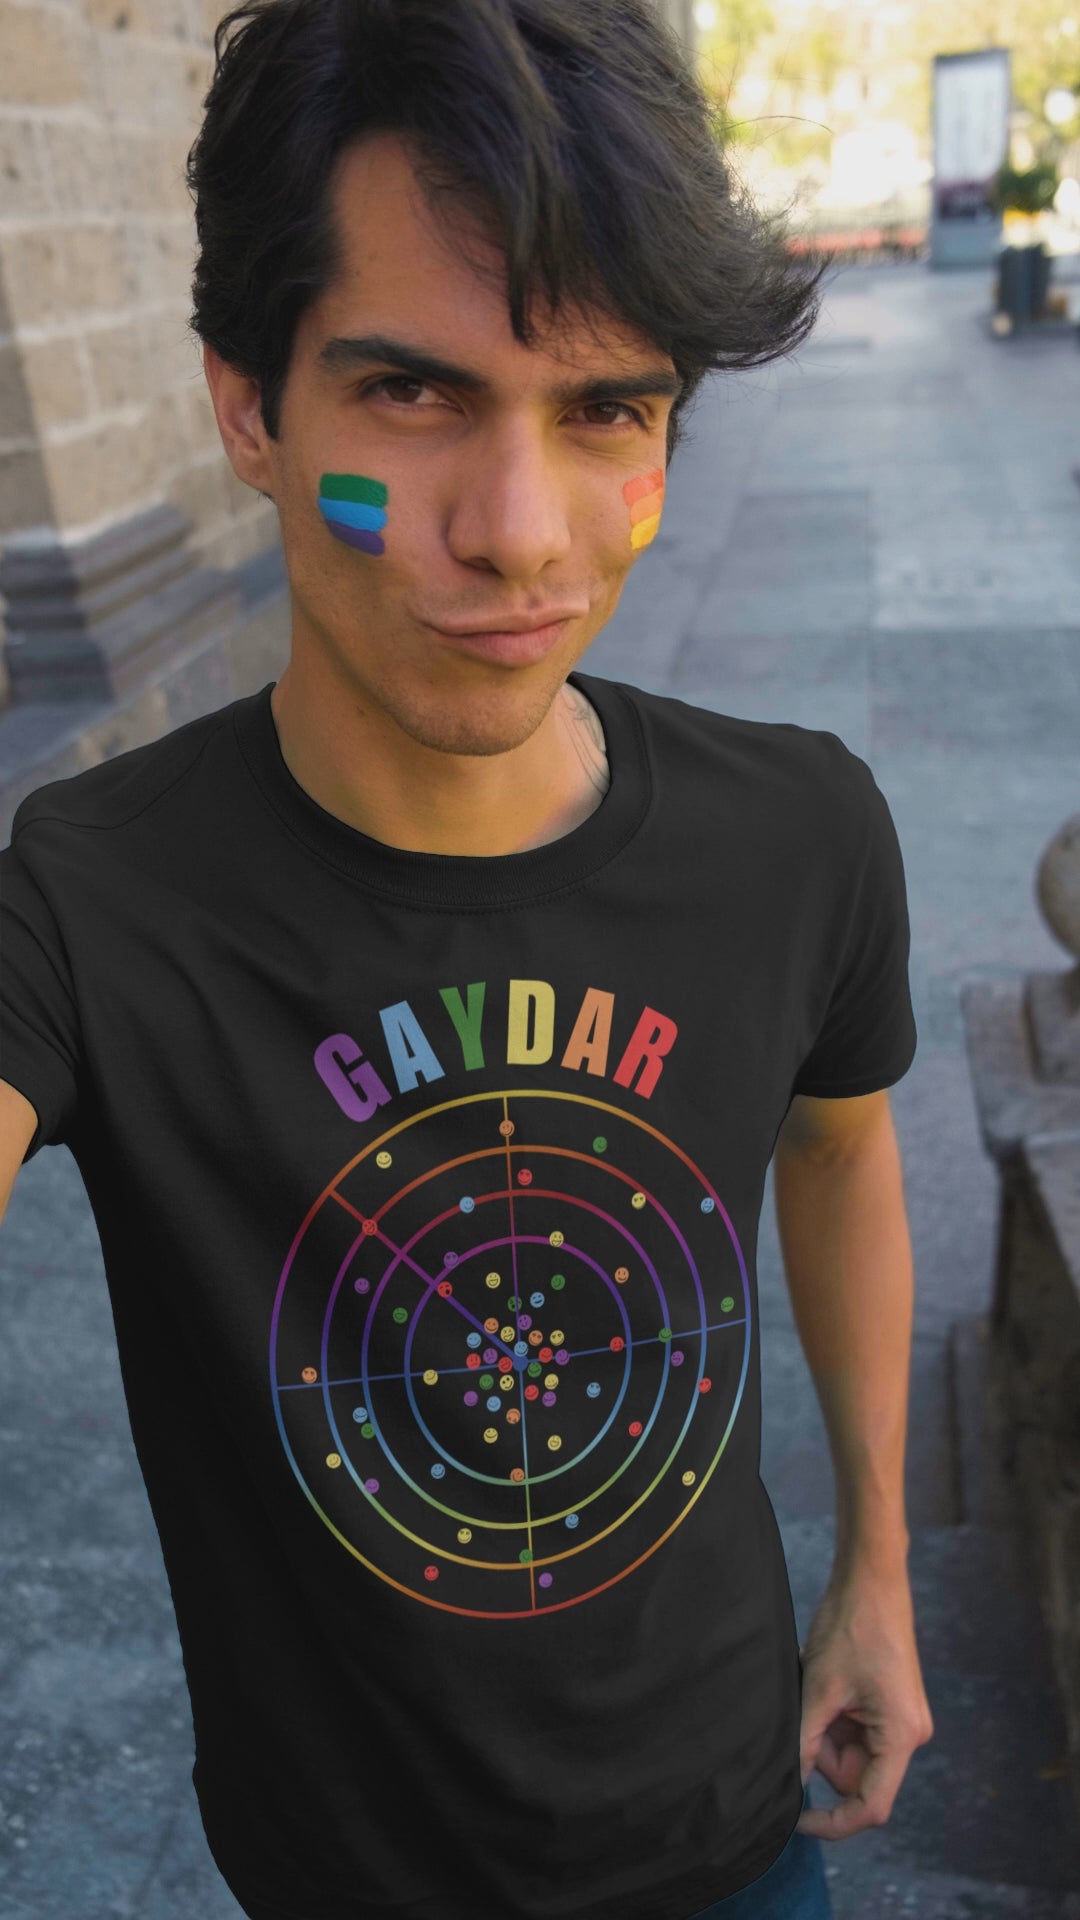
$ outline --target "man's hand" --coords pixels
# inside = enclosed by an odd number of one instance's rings
[[[804,1786],[815,1767],[843,1799],[836,1807],[806,1809],[796,1830],[832,1841],[887,1822],[913,1750],[933,1738],[934,1729],[917,1651],[911,1590],[906,1569],[889,1572],[864,1566],[834,1573],[812,1620],[803,1649],[803,1697],[801,1743],[801,1769]]]

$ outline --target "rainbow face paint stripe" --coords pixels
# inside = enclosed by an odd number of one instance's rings
[[[632,480],[623,487],[623,494],[631,513],[631,545],[636,550],[642,550],[650,544],[659,530],[665,493],[665,473],[662,467]]]
[[[387,524],[388,487],[375,479],[355,475],[326,473],[320,480],[319,506],[330,532],[351,548],[372,555],[384,555],[386,548],[382,533]]]

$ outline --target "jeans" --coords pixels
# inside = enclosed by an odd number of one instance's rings
[[[795,1831],[773,1866],[748,1886],[692,1916],[689,1920],[832,1920],[832,1907],[825,1875],[822,1843],[817,1837]],[[809,1804],[808,1792],[804,1789],[803,1809]]]

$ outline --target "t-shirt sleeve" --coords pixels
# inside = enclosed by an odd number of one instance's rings
[[[0,1079],[14,1087],[35,1109],[39,1122],[23,1160],[28,1160],[44,1145],[65,1143],[75,1120],[80,1051],[79,1026],[75,994],[67,952],[51,908],[26,863],[13,845],[0,851]]]
[[[862,1095],[889,1087],[904,1076],[914,1060],[917,1036],[909,985],[910,926],[903,859],[891,811],[865,762],[859,804],[866,817],[866,844],[855,892],[847,936],[819,1030],[793,1081],[792,1093],[825,1098]]]

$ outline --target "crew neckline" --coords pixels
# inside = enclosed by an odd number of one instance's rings
[[[541,846],[503,855],[463,855],[420,852],[398,848],[368,835],[320,806],[295,779],[283,756],[270,702],[276,681],[235,704],[234,726],[241,755],[266,800],[291,833],[321,859],[374,891],[401,904],[434,909],[502,909],[580,885],[616,857],[641,828],[652,801],[651,767],[641,718],[625,684],[574,671],[566,677],[597,709],[605,735],[611,783],[599,806],[571,832]]]

